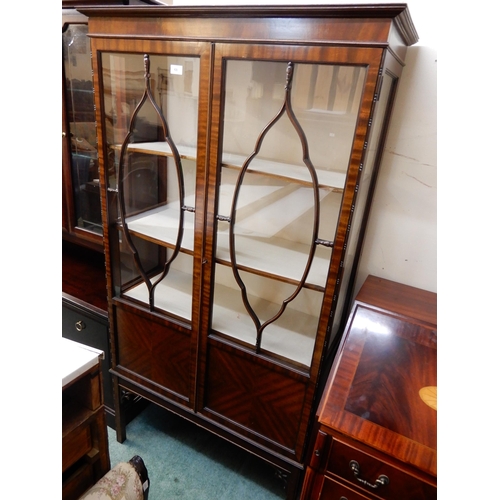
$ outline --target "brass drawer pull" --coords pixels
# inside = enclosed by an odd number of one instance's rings
[[[378,487],[383,486],[389,484],[389,478],[385,475],[380,475],[376,480],[374,485],[365,480],[359,477],[360,471],[360,467],[358,462],[352,459],[349,464],[349,465],[354,474],[354,475],[358,482],[373,489],[377,489]]]
[[[75,327],[78,332],[80,332],[84,329],[86,328],[86,324],[81,320],[80,320],[75,323]]]

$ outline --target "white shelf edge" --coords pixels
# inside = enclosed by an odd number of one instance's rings
[[[272,323],[265,328],[262,335],[261,348],[276,355],[309,367],[310,365],[314,348],[317,324],[317,318],[295,310],[289,305],[280,320],[280,324]],[[243,342],[251,346],[255,346],[256,340],[256,328],[243,304],[240,291],[216,283],[211,329]],[[277,313],[278,306],[267,301],[260,300],[260,305],[265,304],[264,308]],[[251,302],[258,299],[249,296]]]
[[[297,165],[263,159],[256,157],[251,162],[247,171],[253,173],[260,173],[272,175],[281,178],[286,178],[309,184],[313,184],[308,170],[305,165]],[[338,192],[343,192],[346,178],[346,173],[316,169],[319,187],[332,189]],[[247,158],[241,155],[230,153],[223,153],[222,158],[222,165],[231,168],[241,169]]]
[[[175,315],[188,321],[191,321],[192,309],[192,277],[186,273],[171,269],[166,277],[157,286],[155,292],[155,307],[164,311]],[[123,293],[123,296],[136,300],[149,307],[149,293],[146,284],[142,282]],[[159,274],[151,278],[152,283],[156,282],[160,275]],[[175,287],[169,284],[175,282]]]
[[[267,241],[257,241],[247,236],[236,236],[241,239],[239,245],[245,249],[237,258],[237,264],[243,268],[253,269],[261,273],[268,273],[272,275],[296,282],[300,282],[309,252],[309,246],[305,244],[298,244],[279,238],[274,239],[280,245],[272,244],[272,237]],[[130,231],[139,236],[143,235],[171,247],[175,246],[177,235],[177,227],[174,222],[178,219],[178,210],[166,205],[126,219]],[[325,287],[330,261],[330,250],[318,246],[306,283],[318,287]],[[185,225],[182,243],[182,249],[189,252],[194,251],[194,213],[185,212]],[[217,235],[217,251],[216,258],[230,265],[229,240],[225,231],[220,231]],[[271,260],[269,266],[263,266],[262,254],[268,256]]]
[[[280,178],[294,180],[303,183],[312,183],[309,173],[305,165],[295,165],[276,161],[254,158],[247,172],[272,175]],[[343,192],[346,178],[346,173],[320,169],[316,169],[319,187],[324,188],[331,189],[337,192]],[[127,147],[130,151],[148,154],[155,154],[163,156],[173,156],[171,149],[166,141],[160,141],[158,142],[130,143]],[[230,153],[223,153],[221,166],[229,168],[241,169],[247,158],[246,156]],[[196,161],[196,147],[180,145],[176,145],[178,151],[181,159]],[[121,145],[113,145],[111,149],[120,150]]]

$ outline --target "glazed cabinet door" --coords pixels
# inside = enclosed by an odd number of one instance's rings
[[[98,167],[96,128],[90,45],[85,16],[63,15],[62,47],[63,61],[63,91],[62,100],[63,118],[62,122],[63,132],[63,170],[63,236],[69,238],[87,242],[102,250],[102,225]]]
[[[209,47],[205,44],[95,40],[94,49],[98,55],[99,91],[102,112],[99,121],[103,138],[102,153],[105,165],[103,184],[105,188],[106,242],[108,249],[110,275],[108,283],[112,301],[113,338],[116,369],[120,374],[190,406],[193,398],[193,355],[196,345],[195,329],[198,319],[198,297],[199,283],[200,239],[203,232],[203,192],[197,193],[197,184],[202,186],[205,167],[205,133]]]
[[[347,242],[348,230],[382,56],[382,50],[349,48],[218,44],[215,51],[212,129],[220,132],[218,137],[212,135],[211,164],[207,218],[209,235],[206,252],[214,265],[209,269],[212,284],[208,328],[205,408],[229,425],[244,426],[253,437],[278,443],[299,458],[320,362],[328,335],[342,275],[341,261]]]

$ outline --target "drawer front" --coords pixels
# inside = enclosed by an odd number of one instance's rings
[[[62,445],[62,472],[66,470],[77,461],[86,454],[91,451],[92,445],[90,426],[86,425],[81,427],[76,428],[73,432],[63,438]]]
[[[76,471],[72,471],[71,475],[65,479],[63,475],[62,494],[62,500],[78,500],[85,492],[88,489],[94,485],[94,479],[92,465],[88,463],[82,463],[80,467]]]
[[[328,460],[327,470],[331,473],[344,479],[349,483],[358,487],[370,494],[389,500],[431,500],[437,498],[437,488],[403,471],[361,451],[338,441],[334,439]],[[389,479],[387,484],[377,484],[377,479],[383,482],[383,475]],[[352,460],[357,463],[357,477],[351,464]]]
[[[364,496],[328,477],[325,478],[319,499],[322,500],[369,500],[374,497]]]
[[[99,321],[89,313],[82,308],[78,310],[74,308],[65,306],[63,302],[62,313],[62,331],[63,337],[70,339],[101,350],[105,352],[107,357],[109,352],[108,331],[107,322]]]

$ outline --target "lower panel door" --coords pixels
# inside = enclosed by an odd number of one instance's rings
[[[287,370],[259,358],[250,352],[241,351],[233,347],[211,339],[208,350],[204,405],[204,413],[210,413],[212,418],[250,439],[292,459],[299,460],[298,454],[302,448],[301,425],[307,389],[307,377]]]
[[[180,326],[170,324],[158,317],[146,311],[135,310],[126,306],[120,305],[115,307],[117,351],[117,371],[132,380],[163,396],[167,397],[177,402],[189,405],[192,381],[191,342],[191,332]]]

